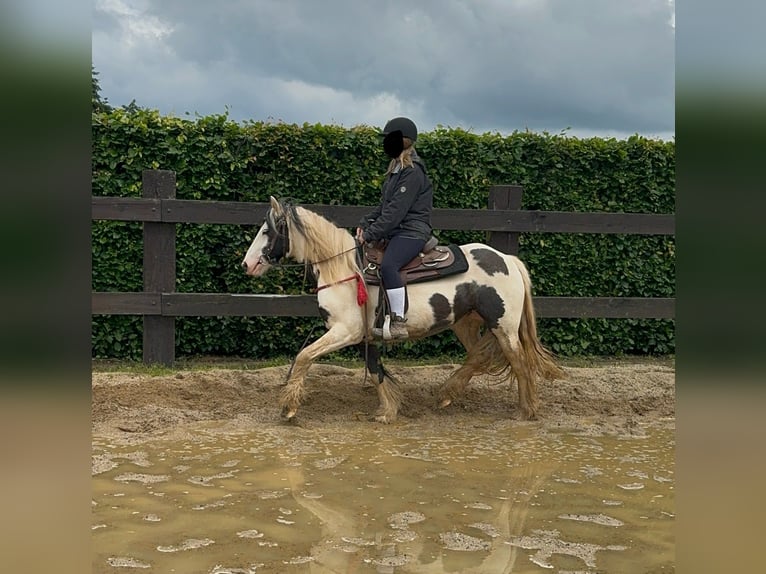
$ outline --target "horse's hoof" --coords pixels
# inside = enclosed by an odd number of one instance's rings
[[[281,412],[281,416],[285,419],[289,421],[290,420],[295,416],[297,412],[297,408],[291,408],[286,406],[282,408]]]
[[[389,424],[392,422],[388,416],[384,415],[376,415],[378,416],[374,416],[372,420],[375,422],[378,422],[384,424]]]
[[[523,410],[521,414],[522,414],[521,418],[525,421],[536,421],[538,420],[538,416],[536,412]]]
[[[439,405],[439,408],[445,408],[451,404],[452,400],[448,398],[442,400]]]

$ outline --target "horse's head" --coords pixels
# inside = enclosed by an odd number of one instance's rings
[[[270,200],[271,207],[267,212],[265,221],[252,242],[241,264],[246,274],[253,276],[261,276],[273,265],[288,255],[290,249],[286,207],[271,195]]]

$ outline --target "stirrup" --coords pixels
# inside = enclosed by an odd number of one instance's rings
[[[373,336],[377,338],[381,338],[386,341],[391,340],[400,340],[408,338],[408,333],[404,325],[407,321],[406,319],[395,314],[387,314],[385,317],[382,328],[377,327],[372,329]],[[391,330],[392,323],[399,323],[404,330],[404,333],[397,336],[392,335]]]

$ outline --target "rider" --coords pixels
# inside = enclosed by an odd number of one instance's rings
[[[382,286],[385,288],[391,311],[390,333],[392,338],[398,339],[407,338],[405,311],[405,288],[399,270],[420,252],[432,234],[431,217],[433,206],[433,187],[426,173],[425,165],[415,151],[414,144],[417,139],[417,128],[413,121],[405,117],[396,117],[387,122],[382,133],[384,151],[391,159],[381,191],[381,204],[369,214],[362,219],[356,230],[356,238],[360,244],[384,240],[388,242],[380,268]]]

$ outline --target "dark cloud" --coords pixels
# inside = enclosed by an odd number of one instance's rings
[[[440,0],[369,2],[361,0],[264,0],[209,2],[186,0],[144,0],[143,4],[129,4],[127,0],[99,0],[96,10],[117,15],[120,2],[134,7],[133,26],[140,28],[141,17],[170,28],[159,38],[127,50],[114,36],[107,36],[99,18],[94,19],[94,60],[107,96],[113,103],[122,98],[153,107],[221,114],[227,105],[235,119],[276,117],[292,122],[383,123],[390,113],[409,113],[427,130],[439,124],[483,131],[510,131],[517,129],[559,131],[567,127],[593,133],[622,133],[669,134],[674,132],[674,29],[669,25],[673,7],[667,0],[499,0],[479,2]],[[119,83],[132,93],[112,94],[107,90]],[[129,73],[135,80],[129,82],[113,76]]]

